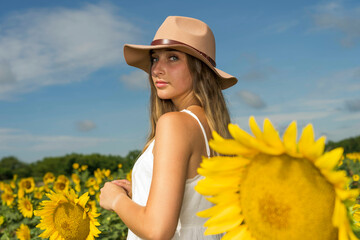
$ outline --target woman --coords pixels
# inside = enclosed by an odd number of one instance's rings
[[[228,135],[227,126],[230,121],[228,111],[221,90],[229,87],[238,82],[236,78],[220,70],[215,67],[215,40],[212,32],[206,24],[199,20],[193,18],[170,16],[164,22],[158,30],[150,46],[134,45],[124,45],[124,55],[128,64],[139,68],[149,73],[151,92],[150,106],[151,116],[151,131],[143,152],[133,168],[132,179],[132,185],[124,179],[106,183],[101,190],[100,204],[103,208],[115,211],[129,228],[128,239],[220,239],[220,235],[204,236],[205,229],[203,225],[206,220],[196,216],[197,212],[209,208],[211,204],[199,194],[195,192],[194,187],[202,177],[196,173],[203,156],[211,157],[211,153],[207,141],[211,135],[211,131],[215,130],[223,136]]]

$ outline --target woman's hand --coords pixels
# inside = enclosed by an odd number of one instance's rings
[[[100,190],[100,206],[105,209],[108,210],[114,210],[115,206],[117,205],[119,200],[122,195],[126,195],[127,197],[127,191],[122,187],[112,182],[106,182],[102,188]]]
[[[132,197],[132,183],[129,181],[125,179],[120,179],[122,180],[115,180],[111,182],[125,189],[127,193],[127,194],[131,199]]]

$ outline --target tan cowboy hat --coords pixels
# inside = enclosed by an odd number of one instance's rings
[[[153,49],[169,48],[181,51],[191,55],[201,60],[211,68],[221,79],[221,86],[223,90],[230,87],[237,83],[237,79],[233,76],[226,73],[216,68],[215,55],[215,38],[210,28],[203,22],[197,19],[187,17],[173,16],[168,16],[158,30],[150,46],[146,45],[140,45],[124,44],[124,56],[127,64],[141,69],[148,73],[150,70],[150,55],[149,51]]]

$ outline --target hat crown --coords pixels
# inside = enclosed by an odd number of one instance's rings
[[[174,40],[188,45],[204,53],[215,61],[215,39],[213,33],[207,24],[197,19],[187,17],[173,16],[169,16],[158,29],[153,40],[164,39]]]

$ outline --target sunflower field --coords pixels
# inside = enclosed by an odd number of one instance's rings
[[[42,179],[35,181],[33,177],[23,178],[19,179],[16,174],[11,181],[0,181],[0,188],[1,199],[0,210],[0,240],[15,239],[25,240],[32,239],[72,239],[77,240],[81,239],[88,240],[96,238],[101,239],[126,239],[127,228],[117,215],[113,212],[102,209],[99,205],[99,191],[103,184],[107,181],[126,178],[131,180],[131,172],[124,172],[121,162],[118,166],[118,171],[112,172],[108,169],[97,169],[93,172],[90,172],[87,165],[81,165],[74,162],[71,176],[60,175],[56,176],[51,172],[47,172]]]
[[[210,147],[223,155],[204,159],[198,171],[204,177],[194,189],[214,203],[213,207],[198,213],[198,216],[207,218],[205,234],[226,233],[222,239],[258,240],[263,239],[324,239],[354,240],[360,239],[360,200],[359,196],[360,178],[360,152],[343,152],[343,148],[325,149],[325,138],[314,139],[314,132],[311,125],[305,126],[298,142],[296,123],[291,123],[281,139],[269,120],[265,120],[263,132],[253,118],[250,118],[250,127],[254,137],[235,125],[229,124],[229,130],[234,139],[224,139],[215,132],[210,142]],[[0,181],[0,240],[15,239],[25,240],[32,239],[79,240],[106,239],[126,239],[127,228],[117,215],[113,212],[102,209],[99,205],[100,189],[105,182],[125,178],[131,181],[131,170],[124,170],[123,164],[119,163],[116,170],[105,168],[92,168],[80,161],[70,164],[71,172],[63,173],[47,171],[42,177],[19,177],[15,174],[12,179]]]

